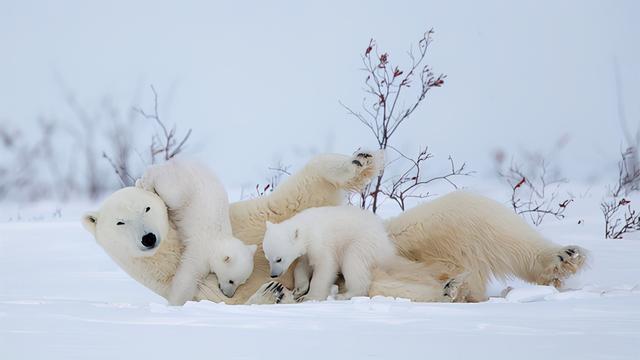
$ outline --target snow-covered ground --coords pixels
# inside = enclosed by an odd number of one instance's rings
[[[0,359],[130,359],[245,358],[294,358],[307,359],[346,358],[507,359],[640,359],[640,242],[633,240],[606,240],[602,239],[597,209],[588,201],[578,202],[577,209],[563,222],[551,221],[541,229],[547,237],[564,244],[574,243],[589,249],[592,255],[591,267],[568,284],[569,289],[558,293],[553,289],[528,285],[515,281],[494,284],[490,292],[495,295],[508,284],[516,288],[505,298],[492,298],[489,302],[477,304],[420,304],[398,299],[381,298],[288,305],[232,306],[208,302],[190,303],[181,308],[168,307],[164,300],[131,279],[113,263],[76,221],[86,205],[67,205],[60,208],[50,204],[20,211],[3,206],[0,213]]]

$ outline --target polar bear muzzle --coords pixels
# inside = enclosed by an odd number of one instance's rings
[[[156,247],[157,242],[157,238],[155,234],[153,233],[148,233],[143,236],[142,237],[141,242],[144,247],[148,250],[150,250]]]

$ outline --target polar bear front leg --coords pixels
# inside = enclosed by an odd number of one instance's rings
[[[294,278],[294,288],[293,295],[295,299],[299,298],[304,295],[309,291],[310,284],[310,280],[312,275],[312,270],[308,263],[307,256],[301,256],[299,259],[293,272]]]
[[[367,296],[371,283],[371,270],[366,260],[361,257],[359,252],[351,251],[345,254],[344,262],[342,268],[342,272],[345,282],[346,291],[344,293],[335,295],[336,300],[348,300],[355,296]]]
[[[336,280],[339,267],[333,260],[327,257],[323,257],[324,262],[316,265],[313,269],[313,275],[311,279],[309,291],[307,294],[299,298],[299,301],[310,301],[314,300],[319,301],[326,300],[329,295],[330,295],[331,289]]]
[[[194,249],[197,247],[187,246],[183,252],[181,262],[173,278],[169,294],[167,298],[170,305],[178,306],[183,305],[188,301],[193,300],[197,293],[198,289],[198,280],[209,274],[209,267],[207,261],[202,258],[202,254],[198,254],[199,250]]]

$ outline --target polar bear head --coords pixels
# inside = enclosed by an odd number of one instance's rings
[[[241,240],[231,237],[231,238],[220,240],[216,245],[216,250],[210,265],[212,270],[216,275],[219,287],[225,296],[232,297],[239,286],[245,283],[252,273],[254,264],[254,257],[257,247],[256,245],[246,245]]]
[[[86,213],[83,217],[82,222],[85,228],[94,236],[97,241],[108,253],[136,257],[153,256],[167,235],[170,227],[166,204],[155,194],[135,187],[128,187],[116,191],[105,200],[99,211]]]
[[[279,276],[286,271],[293,262],[299,257],[305,254],[303,242],[299,238],[299,229],[290,225],[289,221],[287,221],[277,224],[266,221],[266,230],[263,242],[263,249],[266,257],[269,262],[271,271],[271,277],[274,278]]]

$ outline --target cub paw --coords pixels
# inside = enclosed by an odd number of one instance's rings
[[[353,297],[352,296],[348,294],[343,293],[341,294],[337,294],[334,296],[335,300],[349,300]]]
[[[137,179],[134,186],[143,190],[151,192],[155,192],[155,190],[153,184],[146,175],[141,178]]]
[[[307,293],[307,294],[302,296],[297,299],[296,300],[297,303],[312,301],[322,301],[326,300],[326,297],[322,298],[323,297],[314,296]]]
[[[296,287],[293,292],[293,296],[296,300],[303,296],[307,294],[309,289],[309,288],[308,284],[306,287]]]

